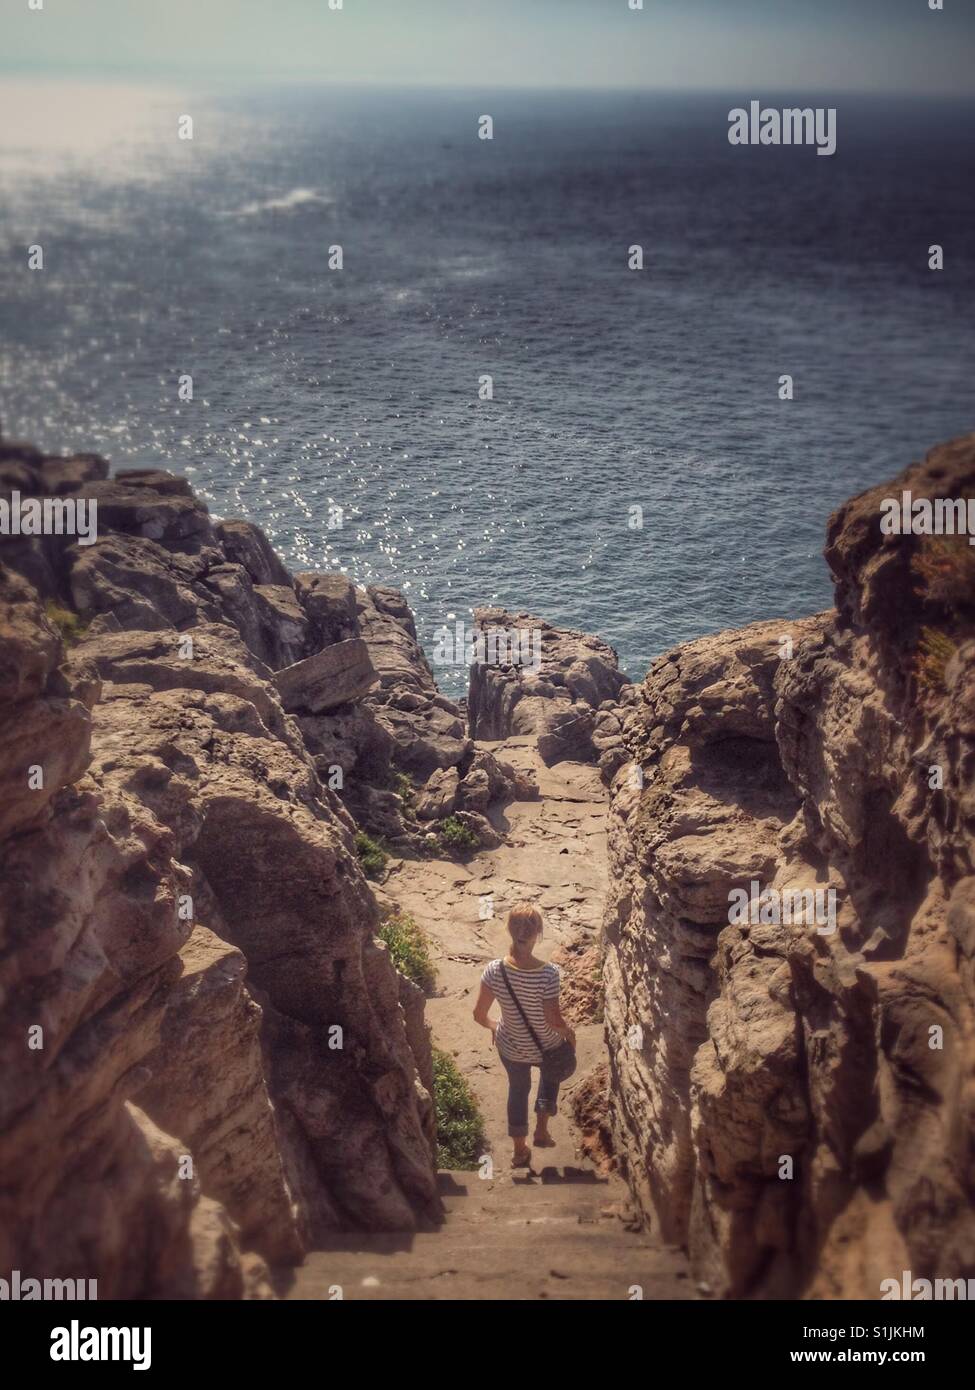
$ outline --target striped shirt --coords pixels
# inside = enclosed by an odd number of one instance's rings
[[[553,963],[526,970],[520,969],[504,961],[507,978],[538,1038],[546,1050],[556,1046],[562,1041],[561,1036],[545,1022],[543,999],[558,1000],[560,989],[560,971]],[[499,960],[493,960],[484,971],[480,979],[493,993],[501,1006],[502,1014],[496,1037],[499,1050],[509,1061],[522,1061],[537,1065],[543,1060],[507,988]]]

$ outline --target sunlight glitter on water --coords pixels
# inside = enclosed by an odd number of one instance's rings
[[[0,176],[13,181],[57,180],[72,172],[110,184],[120,180],[163,181],[169,174],[156,160],[146,161],[146,147],[155,146],[155,155],[164,154],[169,138],[176,152],[176,116],[185,110],[186,94],[175,88],[141,87],[110,83],[79,83],[39,79],[6,78],[0,90]]]

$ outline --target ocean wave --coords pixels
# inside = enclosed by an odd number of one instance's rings
[[[310,188],[298,187],[283,195],[264,200],[251,202],[235,211],[223,214],[240,218],[257,216],[267,213],[291,211],[299,207],[310,205],[330,206],[335,202],[334,198],[319,190]]]

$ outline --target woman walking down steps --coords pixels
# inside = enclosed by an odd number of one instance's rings
[[[353,1300],[631,1300],[635,1286],[646,1300],[696,1298],[685,1256],[629,1222],[629,1193],[617,1173],[602,1171],[583,1151],[583,1138],[567,1098],[559,1092],[559,1122],[536,1112],[537,1132],[546,1133],[554,1147],[535,1146],[531,1167],[513,1167],[507,1162],[439,1173],[446,1218],[437,1229],[399,1233],[337,1232],[306,1258],[286,1296],[294,1298],[331,1298],[337,1285]],[[508,1076],[488,1036],[472,1023],[471,1011],[480,973],[492,962],[504,961],[509,978],[522,978],[508,964],[514,944],[505,929],[508,908],[527,899],[545,911],[546,955],[557,952],[563,967],[544,966],[561,980],[560,1012],[573,1020],[579,1068],[569,1085],[574,1089],[607,1060],[602,1023],[572,1005],[579,970],[571,963],[596,945],[607,885],[606,796],[596,768],[568,761],[547,768],[531,735],[478,744],[534,777],[540,798],[505,806],[506,838],[499,847],[480,851],[463,865],[450,858],[395,861],[380,897],[384,908],[408,913],[426,934],[437,970],[437,989],[427,1000],[426,1014],[436,1045],[449,1052],[474,1091],[484,1120],[487,1153],[501,1154],[507,1135]],[[506,911],[484,917],[483,900],[488,892]],[[527,1085],[523,1132],[529,1129]],[[508,1029],[502,1013],[501,1042]]]
[[[571,1070],[575,1070],[575,1033],[559,1009],[560,973],[557,966],[538,960],[533,951],[544,930],[541,912],[530,902],[520,902],[511,911],[506,925],[512,945],[508,957],[492,961],[482,973],[480,993],[473,1014],[476,1023],[489,1029],[508,1077],[507,1129],[514,1142],[513,1167],[529,1167],[532,1149],[527,1145],[529,1097],[533,1066],[540,1070],[535,1108],[536,1122],[533,1144],[540,1148],[555,1147],[548,1129],[549,1117],[556,1115],[560,1082],[566,1078],[568,1063],[559,1064],[562,1042],[571,1048]],[[502,1019],[493,1022],[488,1016],[495,999],[501,1005]]]

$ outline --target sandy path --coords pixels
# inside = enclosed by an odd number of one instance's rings
[[[505,1115],[506,1077],[486,1030],[473,1023],[472,1014],[481,972],[488,961],[506,953],[508,938],[503,926],[508,908],[522,897],[536,902],[545,916],[545,932],[538,954],[549,960],[557,947],[597,937],[605,888],[605,799],[596,770],[575,763],[546,769],[536,754],[533,739],[515,739],[483,745],[513,764],[534,769],[541,793],[538,801],[510,803],[494,823],[506,831],[506,842],[496,850],[482,851],[465,865],[446,861],[400,862],[384,887],[403,910],[413,915],[429,936],[438,973],[436,993],[427,1003],[427,1016],[437,1045],[454,1054],[460,1070],[470,1081],[480,1103],[496,1171],[507,1166],[510,1148]],[[575,1142],[565,1109],[551,1127],[558,1147],[535,1153],[536,1160],[550,1167],[576,1163]],[[591,1069],[603,1054],[601,1023],[577,1025],[580,1075]],[[482,919],[482,913],[493,908],[494,916]]]
[[[684,1258],[625,1226],[626,1188],[616,1177],[600,1175],[579,1149],[568,1104],[550,1126],[557,1147],[534,1151],[531,1171],[512,1172],[505,1111],[506,1077],[486,1031],[473,1023],[472,1012],[484,964],[506,951],[506,909],[522,897],[536,902],[545,915],[545,933],[538,954],[550,960],[559,947],[580,950],[597,942],[606,884],[606,799],[596,769],[571,762],[547,769],[538,757],[533,738],[478,745],[535,774],[541,795],[537,801],[511,803],[494,819],[506,842],[461,864],[445,860],[395,861],[379,897],[413,916],[427,933],[438,974],[435,994],[427,1000],[427,1015],[436,1045],[451,1053],[479,1099],[494,1169],[490,1179],[470,1172],[441,1175],[448,1220],[440,1231],[414,1235],[338,1237],[330,1250],[309,1255],[290,1296],[327,1298],[329,1286],[340,1285],[346,1298],[632,1298],[636,1286],[646,1298],[693,1298]],[[605,1057],[601,1022],[576,1023],[579,1069],[569,1088]],[[591,976],[592,963],[584,962],[582,977]]]

